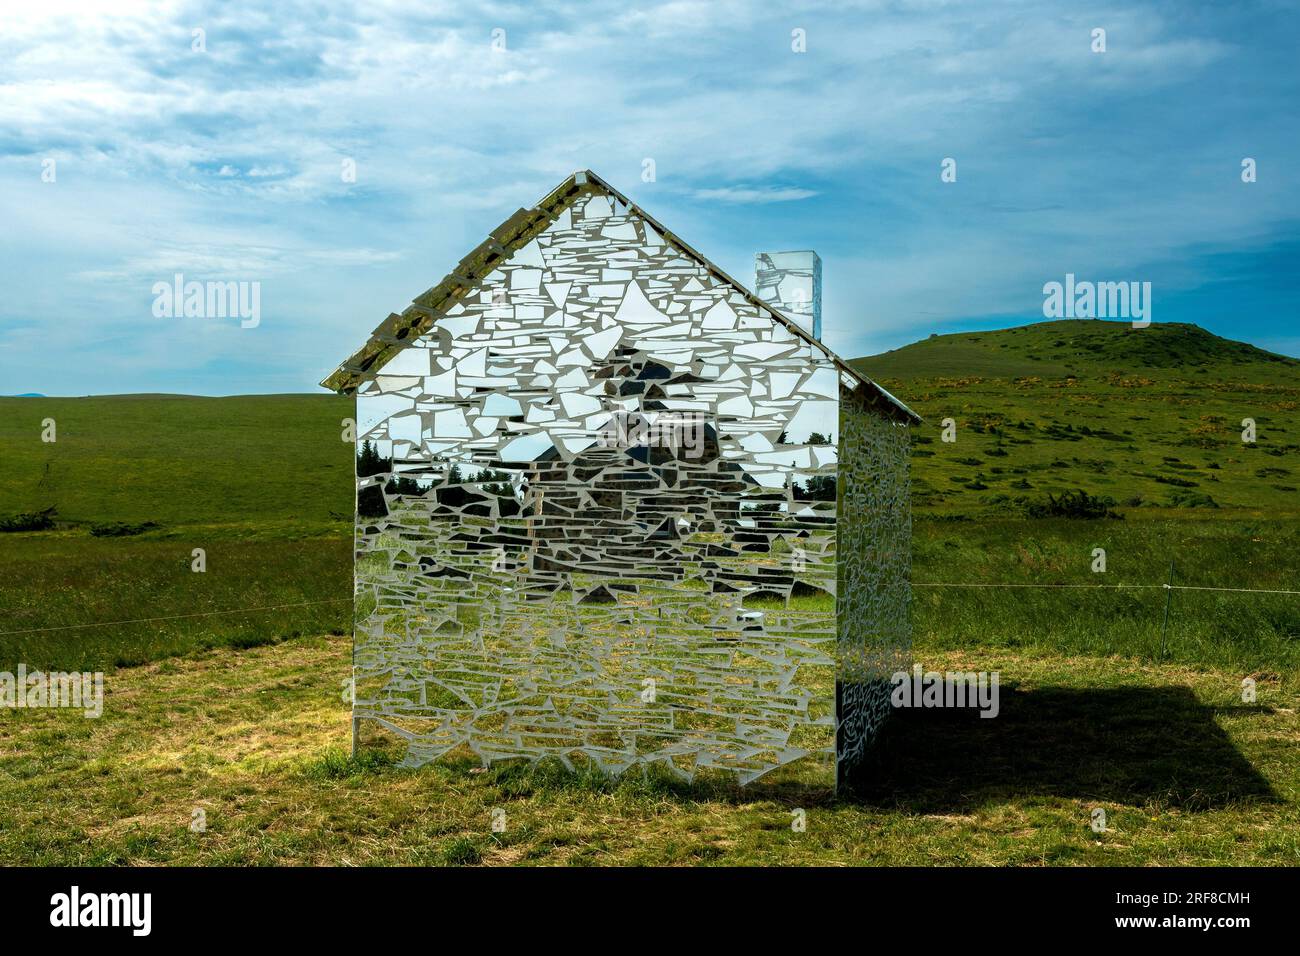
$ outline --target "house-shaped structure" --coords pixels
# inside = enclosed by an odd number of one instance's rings
[[[889,706],[889,675],[907,666],[910,540],[908,430],[916,415],[777,309],[735,281],[594,173],[572,175],[535,206],[517,211],[439,283],[379,325],[367,343],[321,384],[356,397],[358,457],[354,727],[369,721],[406,740],[408,766],[466,747],[484,762],[519,757],[593,762],[611,773],[658,761],[689,777],[703,767],[732,771],[743,783],[806,754],[835,754],[841,784],[852,775]]]

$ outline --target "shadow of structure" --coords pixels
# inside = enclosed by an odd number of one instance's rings
[[[1028,796],[1050,796],[1142,805],[1158,805],[1194,811],[1213,809],[1237,802],[1271,802],[1278,799],[1265,778],[1243,757],[1213,718],[1228,711],[1201,703],[1190,688],[1176,686],[1103,688],[1039,687],[1029,692],[1004,684],[1000,688],[1000,711],[995,718],[981,718],[976,709],[897,709],[889,716],[851,800],[923,813],[965,812],[985,803]]]

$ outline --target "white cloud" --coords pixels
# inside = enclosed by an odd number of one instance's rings
[[[760,186],[739,186],[694,190],[693,197],[703,201],[716,201],[728,203],[757,204],[788,202],[810,198],[818,194],[814,191],[809,189],[794,187]]]
[[[280,319],[329,364],[352,349],[378,319],[436,281],[493,226],[576,169],[593,167],[743,279],[757,247],[795,235],[824,254],[830,344],[856,355],[873,336],[929,331],[937,318],[1019,309],[1026,292],[1068,265],[1116,274],[1136,261],[1173,258],[1190,243],[1245,241],[1261,231],[1261,217],[1300,218],[1300,200],[1268,173],[1296,144],[1296,133],[1269,117],[1279,79],[1223,32],[1185,27],[1154,6],[1063,12],[1055,4],[820,4],[793,12],[750,0],[719,3],[495,3],[472,13],[456,3],[387,2],[336,7],[290,0],[256,12],[209,2],[44,3],[0,8],[0,204],[8,228],[0,240],[3,268],[44,282],[6,280],[0,323],[32,323],[67,335],[67,303],[94,310],[99,327],[134,328],[134,306],[113,318],[142,280],[174,273],[276,279],[283,302],[302,302],[301,315]],[[1239,154],[1261,156],[1262,181],[1246,195],[1232,172]],[[1232,104],[1218,125],[1196,119],[1218,95]],[[946,155],[959,160],[959,182],[940,185],[938,163]],[[1253,91],[1245,102],[1215,78],[1225,71]],[[1108,29],[1108,53],[1089,53],[1090,28]],[[58,183],[41,183],[41,158],[57,159]],[[807,30],[808,53],[789,48],[793,26]],[[639,182],[644,158],[655,159],[658,183]],[[207,53],[190,51],[194,27],[206,29]],[[506,30],[504,52],[491,47],[496,27]],[[355,184],[340,176],[345,159],[356,165]]]

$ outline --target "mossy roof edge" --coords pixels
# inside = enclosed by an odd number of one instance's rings
[[[367,342],[319,384],[342,394],[352,394],[364,380],[378,372],[398,351],[434,327],[437,320],[472,291],[500,264],[542,232],[582,194],[592,192],[610,195],[652,225],[666,241],[703,265],[719,279],[736,289],[751,303],[828,357],[840,372],[868,391],[869,404],[888,416],[919,424],[920,416],[878,384],[845,361],[783,313],[771,306],[665,227],[659,221],[589,169],[573,173],[530,209],[519,209],[494,230],[435,286],[418,296],[401,314],[391,313],[374,331]]]

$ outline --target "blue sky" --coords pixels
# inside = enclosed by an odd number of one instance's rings
[[[1300,355],[1300,191],[1296,187],[1300,14],[1293,2],[1213,4],[907,3],[347,3],[113,3],[45,1],[4,6],[0,34],[0,393],[82,394],[151,391],[202,394],[309,391],[391,311],[400,311],[517,208],[534,203],[574,169],[593,168],[737,278],[751,283],[754,251],[814,247],[824,259],[824,340],[845,357],[884,351],[933,333],[1040,321],[1045,281],[1151,281],[1154,322],[1186,321],[1290,355]],[[261,324],[249,329],[230,319],[154,317],[152,286],[180,272],[188,279],[260,282]],[[1241,182],[1242,158],[1256,159],[1258,182]],[[957,182],[940,182],[943,158],[957,160]],[[1106,30],[1106,53],[1093,53],[1092,29]],[[806,53],[792,50],[793,30],[805,31]],[[644,160],[655,161],[655,181],[642,181]],[[340,175],[347,159],[356,162],[355,183]]]

